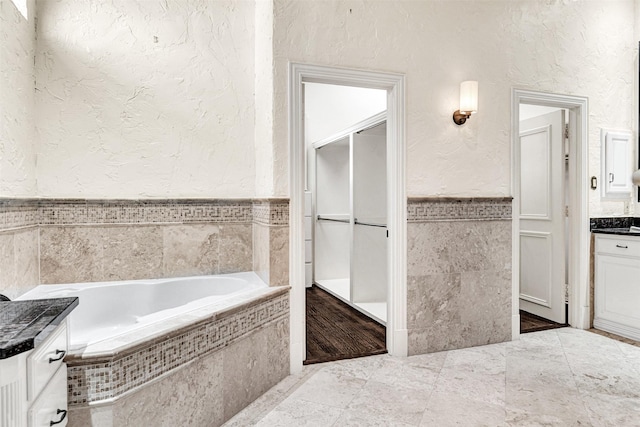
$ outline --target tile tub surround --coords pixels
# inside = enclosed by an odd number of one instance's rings
[[[37,200],[27,199],[0,199],[0,292],[12,299],[28,291],[40,283],[39,258],[39,217]]]
[[[253,229],[253,240],[254,270],[264,281],[272,286],[289,285],[289,230],[288,223],[289,205],[287,199],[262,199],[254,200],[253,209],[254,214]]]
[[[216,313],[210,317],[172,331],[166,335],[104,357],[96,354],[86,358],[72,355],[64,360],[68,363],[69,422],[71,426],[104,425],[220,425],[289,374],[288,348],[289,322],[288,287],[279,287],[243,305]]]
[[[34,281],[32,273],[19,275],[29,281],[29,286],[15,290],[10,296],[18,296],[37,284],[187,276],[257,270],[264,280],[271,285],[288,285],[288,199],[191,199],[169,200],[82,200],[60,199],[0,199],[0,238],[7,241],[0,256],[0,265],[13,278],[13,271],[29,268],[37,272]],[[18,260],[6,249],[11,247],[10,239],[17,234],[24,233],[30,228],[35,246],[33,261]],[[7,279],[4,289],[20,281]]]
[[[408,278],[407,283],[409,354],[413,355],[507,341],[511,339],[512,295],[511,269],[512,243],[511,198],[471,198],[467,199],[429,198],[417,198],[408,200]]]

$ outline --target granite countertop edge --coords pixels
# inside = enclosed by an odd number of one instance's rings
[[[640,233],[636,232],[630,232],[628,228],[597,228],[591,230],[592,233],[601,234],[621,235],[630,236],[636,236],[640,237]]]
[[[78,304],[80,300],[76,297],[60,298],[41,300],[27,300],[3,302],[1,304],[9,306],[19,304],[27,308],[29,307],[29,302],[37,302],[42,305],[48,301],[52,304],[42,308],[40,315],[43,319],[38,322],[35,321],[39,318],[34,318],[35,326],[30,324],[24,327],[16,336],[6,339],[0,334],[0,360],[12,357],[35,348],[51,334],[56,328],[71,312]],[[4,319],[0,319],[0,331],[2,328]],[[50,309],[54,311],[44,318],[44,317]],[[58,308],[53,304],[60,304]]]

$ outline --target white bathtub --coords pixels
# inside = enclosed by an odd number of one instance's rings
[[[251,299],[268,293],[269,288],[253,271],[221,275],[165,279],[49,285],[41,285],[19,297],[18,300],[53,298],[79,296],[79,305],[69,316],[70,355],[84,357],[113,354],[180,328],[218,311],[238,306]]]

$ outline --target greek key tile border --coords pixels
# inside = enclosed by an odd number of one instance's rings
[[[264,225],[268,225],[285,226],[289,224],[289,203],[288,199],[256,199],[253,203],[253,216],[254,222]]]
[[[42,201],[40,208],[40,225],[116,224],[182,223],[223,222],[247,223],[252,221],[252,204],[250,200],[212,200],[208,201],[194,200],[131,201]]]
[[[512,220],[512,198],[408,198],[407,213],[408,222],[458,221],[477,220]]]
[[[39,225],[39,209],[38,200],[30,199],[0,199],[0,230],[4,230],[27,227],[30,227]]]
[[[176,223],[247,223],[256,222],[260,224],[286,226],[289,222],[289,199],[249,199],[171,200],[82,200],[60,199],[0,199],[0,230],[42,225],[137,224]]]
[[[289,312],[289,293],[283,293],[265,301],[217,320],[213,314],[211,321],[200,323],[194,327],[188,327],[183,330],[169,333],[166,339],[155,339],[147,345],[138,348],[130,353],[119,355],[103,360],[95,360],[89,363],[80,360],[76,366],[74,360],[69,361],[67,366],[68,386],[68,405],[73,406],[83,406],[89,403],[117,397],[203,355],[219,350],[257,329],[273,322],[284,321],[288,322]]]

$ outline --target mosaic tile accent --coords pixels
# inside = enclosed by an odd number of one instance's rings
[[[39,202],[35,199],[0,199],[0,230],[4,230],[36,226],[39,224]]]
[[[0,199],[0,230],[41,225],[131,224],[182,223],[249,223],[253,221],[266,225],[285,226],[289,224],[289,199],[212,199],[140,200],[84,200],[62,199]]]
[[[254,222],[265,225],[272,225],[285,226],[289,224],[289,203],[288,199],[256,199],[253,203],[253,218]]]
[[[187,223],[220,222],[248,223],[252,221],[252,206],[250,200],[187,200],[135,201],[131,200],[117,201],[42,201],[40,208],[41,216],[40,225],[112,224]]]
[[[222,348],[254,331],[270,323],[288,319],[289,313],[289,299],[288,292],[278,293],[271,298],[233,312],[221,314],[213,314],[209,319],[167,334],[166,338],[158,338],[131,350],[106,359],[76,360],[67,360],[68,390],[68,404],[73,407],[116,397],[199,357]]]
[[[408,222],[458,221],[479,220],[512,220],[512,198],[507,198],[409,198],[407,206],[407,216]]]

